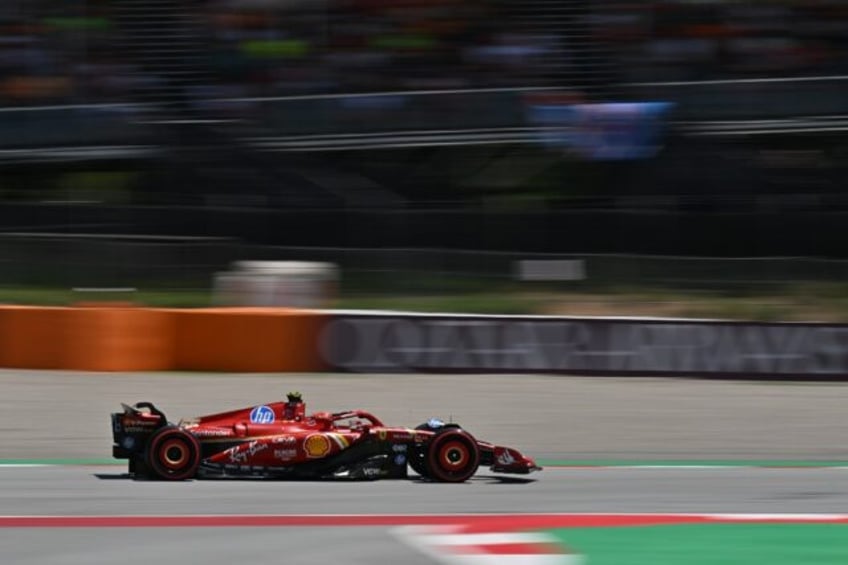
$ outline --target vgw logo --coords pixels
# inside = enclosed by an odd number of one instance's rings
[[[269,407],[264,405],[262,406],[258,406],[252,409],[250,413],[250,423],[267,424],[275,422],[275,416],[273,410]]]

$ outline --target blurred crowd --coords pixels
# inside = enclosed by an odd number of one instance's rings
[[[284,9],[243,11],[221,6],[210,6],[208,20],[212,33],[213,66],[221,83],[240,93],[274,95],[313,92],[330,92],[458,89],[536,84],[545,79],[538,66],[556,46],[556,38],[533,33],[517,15],[510,12],[510,4],[480,0],[321,0],[316,2],[290,5]]]
[[[108,1],[90,0],[86,1],[4,0],[0,3],[0,105],[47,105],[126,100],[133,78],[132,69],[116,47],[119,37]]]
[[[623,82],[725,80],[749,78],[843,75],[848,71],[848,3],[843,0],[717,0],[646,2],[632,0],[608,3],[602,13],[595,13],[595,27],[598,39],[612,48]]]
[[[450,89],[543,84],[542,60],[557,49],[557,37],[535,33],[509,1],[469,0],[303,0],[175,0],[154,2],[146,15],[152,27],[167,18],[184,23],[186,33],[196,36],[201,47],[189,55],[197,62],[203,78],[193,84],[200,95],[215,97],[283,96],[308,93]],[[126,98],[136,84],[149,79],[150,68],[120,47],[139,38],[127,34],[121,0],[7,0],[0,7],[0,105],[117,101]],[[177,61],[186,50],[176,49],[170,55]],[[164,57],[169,55],[162,45],[156,45]],[[161,16],[154,11],[165,6]]]
[[[585,42],[596,42],[608,54],[618,81],[682,81],[747,77],[840,74],[848,70],[848,3],[843,0],[783,0],[615,1],[604,3],[570,0],[554,19],[544,12],[551,4],[508,0],[175,0],[169,5],[161,0],[150,6],[166,6],[167,15],[182,11],[191,33],[199,38],[201,77],[192,85],[199,95],[214,97],[280,96],[318,93],[457,89],[556,85],[565,87],[588,67],[575,61],[586,54]],[[79,103],[126,101],[148,70],[119,46],[127,43],[120,0],[4,0],[0,5],[0,105]],[[150,12],[151,26],[156,24],[156,12]]]

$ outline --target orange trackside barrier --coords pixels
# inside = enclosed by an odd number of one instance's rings
[[[175,368],[179,370],[201,370],[247,372],[313,372],[325,369],[325,365],[319,356],[318,343],[321,331],[329,316],[318,312],[277,308],[211,308],[195,310],[173,310],[175,323],[175,345],[174,354]]]
[[[67,331],[67,316],[69,309],[58,307],[9,306],[0,306],[0,366],[12,368],[41,369],[62,369],[65,347],[65,338]]]
[[[317,312],[271,308],[159,309],[104,304],[69,307],[0,306],[0,367],[39,369],[61,369],[98,371],[193,370],[260,372],[320,371],[326,368],[318,352],[320,335],[329,315]]]
[[[169,311],[126,306],[108,306],[72,307],[68,313],[68,331],[62,368],[74,370],[117,371],[170,370],[173,366],[173,343],[174,331],[173,316]]]

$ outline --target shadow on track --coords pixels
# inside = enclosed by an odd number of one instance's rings
[[[198,480],[206,482],[306,482],[323,483],[332,482],[372,482],[385,481],[394,482],[403,481],[415,484],[455,484],[453,483],[441,483],[413,475],[405,479],[354,478],[326,478],[322,479],[308,478],[277,478],[255,477],[206,477],[179,482],[189,482]],[[503,476],[475,476],[469,482],[493,484],[528,484],[537,482],[537,479],[521,477]],[[127,473],[123,473],[93,473],[92,476],[100,480],[124,480],[134,482],[169,482],[150,478],[136,478]]]

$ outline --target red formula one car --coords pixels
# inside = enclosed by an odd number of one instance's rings
[[[482,465],[500,473],[525,474],[542,469],[515,449],[477,440],[460,426],[433,419],[413,429],[387,426],[372,414],[358,409],[337,413],[317,412],[307,415],[300,393],[290,393],[285,401],[169,423],[164,413],[148,402],[142,402],[111,415],[115,458],[128,459],[130,475],[168,480],[183,480],[192,478],[240,476],[301,479],[332,478],[370,479],[385,478],[407,478],[408,466],[424,478],[441,482],[460,482],[469,480]]]

